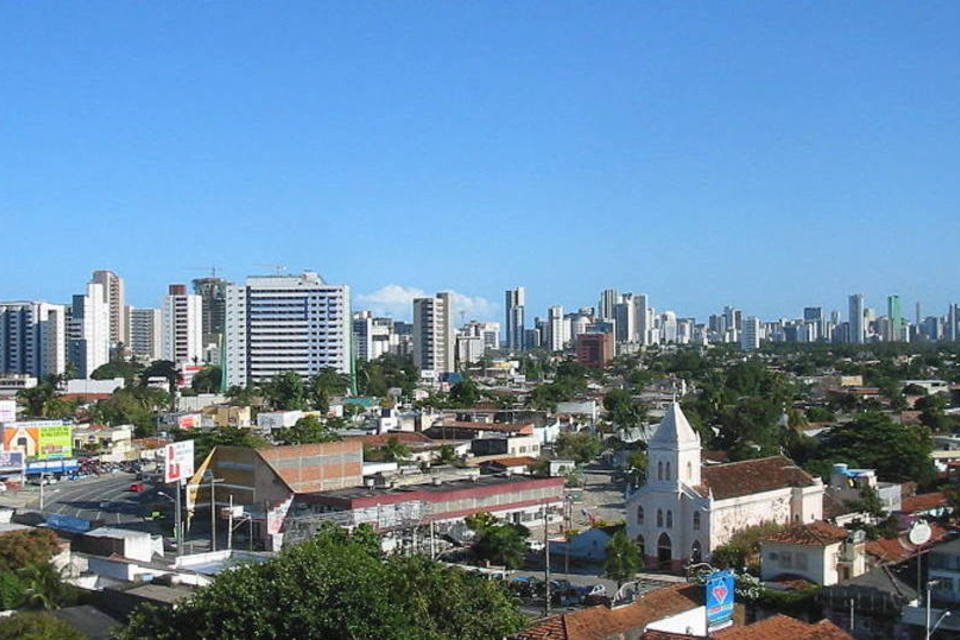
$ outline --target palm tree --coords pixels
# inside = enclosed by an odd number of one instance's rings
[[[72,588],[64,582],[62,572],[50,562],[29,564],[18,571],[18,575],[25,587],[28,605],[32,608],[48,610],[57,609],[64,604],[68,603],[73,597]]]

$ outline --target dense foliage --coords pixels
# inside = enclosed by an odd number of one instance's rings
[[[40,528],[34,528],[25,530],[13,531],[0,535],[0,573],[16,571],[32,564],[45,563],[60,551],[59,541],[56,535],[52,530]]]
[[[186,640],[221,638],[245,638],[249,640],[296,640],[310,638],[365,640],[475,640],[501,638],[522,628],[525,621],[516,604],[500,584],[421,557],[381,556],[375,535],[352,536],[333,528],[321,531],[315,539],[282,553],[279,557],[261,565],[245,566],[219,575],[214,583],[174,609],[144,606],[136,610],[120,639]]]
[[[642,565],[642,560],[638,546],[629,536],[624,529],[619,529],[612,538],[606,547],[605,576],[617,582],[618,587],[633,577]]]
[[[404,396],[411,396],[415,386],[419,379],[419,372],[410,356],[398,356],[391,354],[385,354],[377,359],[369,362],[361,360],[357,362],[357,381],[360,394],[365,396],[386,397],[390,388],[399,388]]]
[[[0,640],[85,640],[87,636],[79,631],[69,623],[48,613],[28,612],[22,612],[7,618],[0,619]]]

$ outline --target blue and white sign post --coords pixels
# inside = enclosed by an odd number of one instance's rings
[[[706,606],[707,630],[711,632],[723,628],[732,624],[732,620],[734,608],[735,584],[735,578],[731,570],[715,572],[708,577],[705,584],[706,592],[705,602]]]

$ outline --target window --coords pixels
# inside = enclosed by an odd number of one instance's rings
[[[672,528],[673,524],[673,521],[672,510],[668,510],[667,512],[666,523],[667,528]]]
[[[795,568],[799,570],[806,570],[808,567],[807,562],[807,558],[806,554],[801,552],[797,552],[794,557],[795,563]]]
[[[666,465],[665,478],[666,480],[670,480],[671,475],[670,462],[667,462]]]
[[[692,463],[691,461],[687,461],[686,468],[686,479],[689,480],[692,478]]]
[[[637,523],[642,526],[644,523],[644,510],[642,506],[638,506],[637,511]]]
[[[657,474],[658,480],[663,480],[663,465],[662,461],[657,463],[659,464],[657,468],[658,470]]]
[[[782,552],[780,555],[780,566],[783,568],[793,568],[792,555],[790,552]]]
[[[657,512],[657,527],[663,527],[663,514],[662,510],[658,509]]]
[[[694,512],[693,517],[693,530],[700,530],[701,522],[701,514],[698,512]]]

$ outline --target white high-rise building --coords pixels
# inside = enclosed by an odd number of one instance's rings
[[[248,278],[244,285],[229,285],[227,289],[226,330],[226,381],[228,386],[244,386],[271,378],[282,372],[293,371],[304,377],[315,375],[326,367],[348,374],[352,372],[352,323],[348,286],[328,284],[315,272],[306,272],[298,276],[258,276]]]
[[[622,297],[622,302],[618,303],[614,306],[615,335],[617,343],[631,343],[636,341],[636,307],[633,295],[629,293],[625,293]]]
[[[598,309],[598,315],[600,320],[611,321],[615,319],[615,306],[621,302],[621,297],[616,289],[606,289],[601,292]]]
[[[849,296],[849,342],[856,344],[862,344],[865,340],[865,327],[864,316],[865,312],[864,305],[864,298],[863,294],[854,294]]]
[[[102,285],[103,289],[104,301],[108,307],[109,339],[112,347],[122,344],[127,345],[128,339],[126,333],[125,310],[125,290],[124,280],[114,272],[106,270],[98,270],[93,272],[91,282]]]
[[[413,355],[415,365],[422,370],[429,370],[439,374],[455,372],[456,337],[453,319],[453,302],[451,293],[443,292],[432,298],[419,298],[413,300]]]
[[[760,346],[761,332],[761,323],[759,319],[753,315],[743,320],[740,338],[741,349],[748,352],[757,350]]]
[[[555,305],[548,308],[547,327],[547,346],[551,352],[562,351],[565,347],[565,327],[563,307],[559,305]]]
[[[103,285],[96,283],[88,283],[86,294],[74,295],[68,332],[68,358],[75,368],[77,377],[88,378],[99,367],[109,362],[110,350],[110,309],[103,291]]]
[[[48,375],[60,375],[66,370],[66,310],[65,306],[36,301],[0,303],[0,374],[18,374],[42,378]]]
[[[652,325],[650,318],[650,310],[648,302],[648,298],[646,294],[636,294],[633,296],[634,312],[634,319],[635,325],[634,330],[636,338],[641,344],[646,345],[650,343],[649,335],[649,331]]]
[[[168,294],[164,299],[162,307],[162,327],[161,332],[162,358],[176,363],[197,364],[203,360],[202,321],[202,296],[189,293],[185,284],[175,284],[169,286]]]
[[[524,345],[525,315],[525,290],[523,286],[505,292],[505,346],[510,351],[521,351]]]
[[[149,361],[161,359],[162,355],[162,314],[160,309],[146,308],[134,308],[128,306],[128,330],[129,348],[133,356]]]
[[[677,339],[677,322],[676,313],[669,310],[660,315],[660,342],[664,344],[676,343]]]

